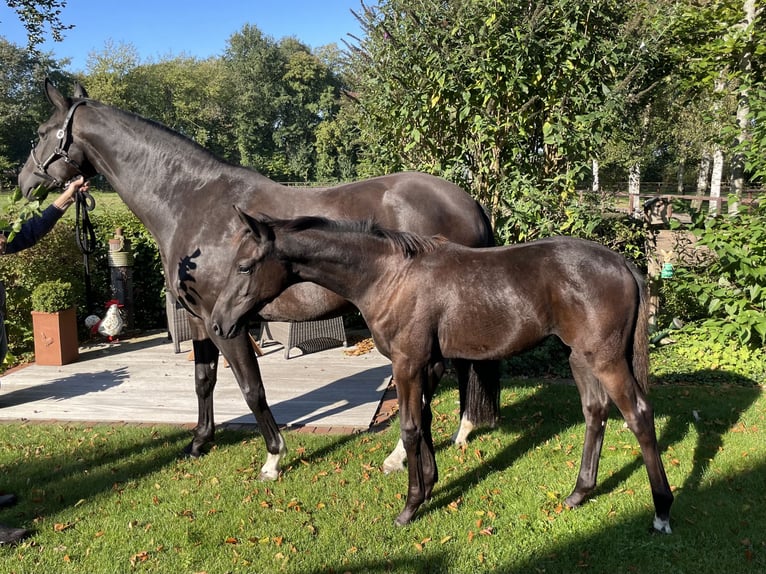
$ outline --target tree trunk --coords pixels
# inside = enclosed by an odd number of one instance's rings
[[[684,190],[684,186],[685,164],[686,161],[684,157],[680,157],[677,174],[677,180],[676,193],[683,196]]]
[[[744,38],[745,45],[741,56],[739,65],[742,76],[739,89],[737,113],[736,114],[738,127],[737,144],[731,162],[731,194],[729,198],[728,209],[729,214],[735,214],[738,210],[738,203],[743,194],[745,186],[744,170],[745,164],[744,150],[742,148],[748,138],[749,131],[748,120],[750,114],[749,97],[749,86],[751,81],[752,63],[752,32],[748,32],[748,37]],[[744,12],[744,17],[738,26],[746,31],[750,29],[755,19],[755,0],[744,0],[743,8]]]
[[[597,194],[600,190],[599,171],[599,163],[597,159],[592,159],[592,172],[593,176],[592,187],[592,191]]]
[[[709,213],[714,216],[721,213],[721,184],[723,171],[724,159],[723,149],[716,145],[713,156],[713,162],[710,189],[710,194],[711,198],[709,206]]]
[[[710,174],[712,159],[709,151],[705,150],[700,160],[697,182],[696,195],[699,196],[703,196],[708,195],[709,189]],[[702,206],[702,200],[694,200],[692,203],[692,208],[696,210],[701,210]]]
[[[644,214],[640,204],[640,182],[641,172],[640,163],[637,162],[630,166],[629,173],[628,189],[629,197],[629,209],[632,216],[638,218],[643,218]]]

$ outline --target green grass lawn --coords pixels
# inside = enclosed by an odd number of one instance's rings
[[[466,448],[458,449],[448,441],[457,423],[457,390],[447,382],[435,398],[434,432],[440,476],[433,498],[409,527],[394,527],[393,521],[405,502],[406,475],[384,475],[379,467],[399,435],[396,423],[383,432],[346,436],[285,434],[290,449],[284,474],[274,483],[258,482],[257,472],[264,459],[263,439],[246,432],[223,430],[210,454],[198,460],[177,458],[190,433],[172,426],[90,426],[62,424],[0,424],[0,487],[22,496],[18,507],[0,512],[0,522],[34,528],[37,534],[16,548],[0,548],[0,572],[167,572],[178,573],[269,572],[319,573],[368,572],[602,572],[607,573],[766,572],[766,449],[764,443],[766,400],[760,387],[664,386],[653,389],[659,435],[669,479],[676,495],[670,537],[650,533],[653,509],[645,470],[633,435],[615,418],[608,427],[597,492],[585,506],[569,511],[560,504],[574,484],[582,445],[583,425],[576,389],[567,385],[512,381],[504,387],[501,427],[479,433]]]

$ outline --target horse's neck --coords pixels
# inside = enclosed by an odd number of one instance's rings
[[[320,242],[309,238],[309,233],[302,237],[303,233],[295,234],[283,241],[281,247],[286,255],[292,262],[292,269],[302,281],[309,281],[331,290],[359,307],[374,287],[375,281],[383,275],[382,271],[387,253],[372,239],[345,233],[324,232],[313,237],[321,237]],[[368,246],[361,244],[357,240],[370,242]]]
[[[212,161],[212,157],[205,153],[190,142],[143,119],[126,114],[108,107],[95,109],[100,119],[90,128],[86,127],[83,135],[89,159],[97,171],[104,176],[125,203],[158,239],[165,232],[173,233],[171,222],[178,218],[174,213],[181,206],[180,193],[188,194],[204,187],[203,163]]]

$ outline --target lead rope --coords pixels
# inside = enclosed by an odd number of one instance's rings
[[[89,312],[95,312],[93,298],[89,265],[89,255],[94,252],[97,244],[95,231],[90,219],[89,214],[95,207],[95,200],[89,192],[85,191],[78,191],[75,195],[76,210],[75,219],[75,232],[77,245],[83,255],[83,259],[85,276],[85,292],[87,308]]]

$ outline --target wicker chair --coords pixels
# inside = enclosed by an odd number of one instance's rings
[[[289,359],[291,350],[298,347],[303,353],[309,353],[339,346],[347,346],[347,340],[342,318],[338,317],[327,320],[296,322],[262,322],[259,335],[260,347],[264,346],[265,341],[279,342],[283,344],[285,359]],[[166,309],[168,330],[175,347],[175,353],[181,353],[180,343],[192,338],[188,317],[188,312],[169,291],[166,295]],[[260,351],[256,346],[256,352]]]
[[[188,312],[177,300],[171,293],[166,292],[166,310],[168,329],[171,338],[174,344],[176,353],[181,353],[180,344],[181,342],[192,338],[191,330],[189,325],[188,316]]]
[[[294,322],[262,322],[259,339],[262,348],[267,341],[278,341],[284,345],[284,353],[285,359],[289,359],[291,350],[298,347],[303,353],[310,353],[339,346],[347,346],[347,340],[342,318],[338,317],[326,320]]]

